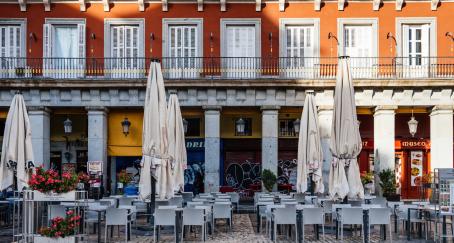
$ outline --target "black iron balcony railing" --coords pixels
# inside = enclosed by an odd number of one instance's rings
[[[161,59],[164,78],[169,79],[297,79],[332,79],[336,76],[338,58],[313,57],[295,58],[281,57],[277,58],[263,57],[195,57],[191,58],[173,57],[165,57]],[[151,58],[0,58],[0,78],[20,79],[43,78],[66,79],[142,79],[146,77]],[[431,79],[454,78],[454,57],[384,57],[356,58],[352,57],[351,62],[352,77],[359,79]]]

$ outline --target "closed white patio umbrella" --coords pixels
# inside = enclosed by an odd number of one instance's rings
[[[146,94],[144,108],[142,148],[143,152],[142,165],[139,186],[139,194],[140,198],[144,199],[150,196],[153,200],[155,195],[152,195],[152,180],[151,176],[153,176],[156,182],[156,192],[161,199],[169,198],[173,193],[173,189],[168,179],[171,174],[171,161],[168,155],[167,119],[167,112],[166,97],[160,63],[154,62],[150,63],[150,69],[147,82]]]
[[[331,198],[343,200],[347,194],[350,199],[358,198],[364,198],[364,190],[361,183],[357,157],[362,149],[362,145],[357,118],[355,100],[355,95],[350,70],[350,60],[342,56],[339,60],[334,98],[334,105],[330,145],[330,149],[333,156],[332,164],[330,168],[329,183],[329,194]],[[345,172],[346,165],[348,169],[347,175]]]
[[[299,135],[298,146],[297,169],[297,192],[303,193],[307,191],[308,187],[307,182],[308,174],[312,173],[312,180],[315,185],[313,192],[316,193],[324,193],[324,187],[322,179],[322,166],[323,156],[320,139],[319,126],[318,121],[317,108],[314,100],[314,96],[312,92],[308,92],[306,95],[304,106],[301,118],[301,123]]]
[[[0,165],[0,191],[7,188],[14,184],[14,172],[16,169],[17,175],[17,190],[22,191],[22,189],[28,185],[30,169],[34,167],[34,159],[31,138],[31,129],[26,107],[22,94],[18,93],[13,97],[10,108],[7,115],[3,139],[2,150]]]
[[[175,191],[184,191],[184,171],[187,166],[187,156],[185,144],[185,137],[184,132],[183,121],[180,107],[177,95],[172,93],[169,98],[168,109],[168,127],[169,149],[169,155],[173,158],[174,162],[173,187]]]

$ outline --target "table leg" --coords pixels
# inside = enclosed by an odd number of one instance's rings
[[[367,210],[363,210],[363,222],[364,238],[364,242],[367,243],[369,242],[369,211]]]
[[[98,233],[97,231],[98,235],[98,243],[101,243],[101,211],[98,211],[98,223],[97,227],[98,229],[97,228]],[[107,242],[107,239],[106,240]]]
[[[175,228],[176,232],[176,243],[182,242],[181,241],[181,213],[183,212],[179,211],[176,211],[176,224]]]
[[[316,225],[315,226],[316,241],[317,240],[321,239],[320,238],[319,229],[319,225],[318,224]]]
[[[446,220],[446,215],[443,215],[442,224],[442,242],[445,243],[447,242],[446,237],[445,237],[447,233]]]
[[[303,218],[302,210],[297,210],[297,233],[298,243],[302,243],[304,237],[302,233],[303,229]]]
[[[130,223],[127,224],[128,229],[127,240],[129,241],[131,237],[130,238],[131,234],[131,230],[129,229],[131,229],[130,225],[132,224]]]
[[[397,212],[396,214],[397,209],[397,205],[395,205],[394,208],[394,224],[395,232],[396,234],[398,230],[397,219]]]
[[[271,239],[273,240],[275,236],[276,232],[274,232],[274,220],[272,216],[271,223]]]

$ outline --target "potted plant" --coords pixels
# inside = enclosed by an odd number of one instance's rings
[[[399,201],[400,199],[400,195],[396,193],[396,182],[395,173],[393,170],[389,169],[384,169],[386,170],[382,170],[379,174],[380,184],[381,190],[382,188],[383,196],[389,201]]]
[[[56,171],[52,169],[46,170],[41,166],[35,169],[35,173],[29,178],[28,184],[31,190],[33,190],[33,200],[38,201],[72,201],[76,200],[76,194],[75,190],[79,182],[79,178],[77,174],[73,173],[66,172],[62,174],[61,179]]]
[[[50,225],[47,227],[43,227],[38,231],[39,235],[34,237],[34,243],[72,243],[76,242],[75,238],[76,230],[80,223],[80,216],[76,215],[74,211],[71,210],[66,213],[66,218],[58,217],[51,219]]]
[[[132,178],[131,177],[126,171],[127,170],[121,170],[117,175],[117,188],[120,194],[123,193],[123,190],[126,185],[131,182]]]
[[[369,172],[363,171],[360,175],[361,181],[365,190],[367,195],[371,195],[370,194],[374,189],[375,188],[374,183],[374,176],[373,172]]]
[[[275,174],[270,170],[266,169],[265,168],[262,172],[262,173],[261,177],[264,188],[269,192],[271,192],[272,191],[275,184],[276,184],[277,178]]]

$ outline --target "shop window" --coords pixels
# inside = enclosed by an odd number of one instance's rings
[[[201,133],[201,128],[200,130],[201,123],[201,119],[199,118],[185,118],[188,123],[187,127],[187,131],[185,135],[187,137],[200,137]]]
[[[294,130],[294,120],[292,119],[285,119],[283,120],[279,120],[279,137],[295,137],[296,135],[295,131]]]

